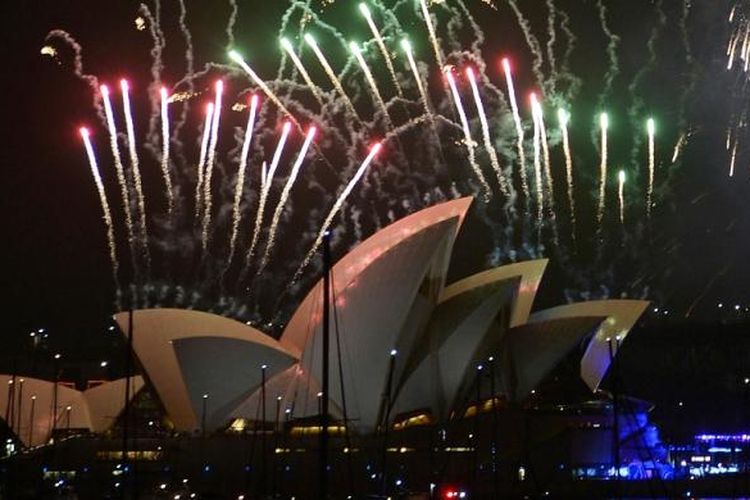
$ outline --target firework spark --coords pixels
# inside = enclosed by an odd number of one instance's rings
[[[143,254],[146,261],[147,275],[150,274],[150,253],[148,243],[148,234],[146,222],[146,207],[145,198],[143,190],[136,144],[133,119],[129,95],[129,85],[127,81],[123,79],[120,83],[122,95],[128,141],[128,149],[135,187],[139,211],[139,230],[141,241]]]
[[[354,176],[349,182],[339,196],[325,219],[311,248],[308,252],[294,275],[292,282],[294,282],[300,277],[302,272],[307,266],[317,251],[325,235],[328,231],[334,219],[340,210],[348,196],[367,170],[370,165],[381,148],[381,143],[376,143],[371,147],[368,155],[360,165]]]
[[[223,80],[218,80],[215,85],[215,93],[214,110],[212,118],[210,139],[207,154],[203,183],[203,201],[202,206],[203,210],[202,229],[202,250],[204,258],[207,256],[209,237],[208,233],[211,222],[212,200],[212,176],[218,140],[218,131],[220,122],[223,92]]]
[[[84,142],[86,152],[99,197],[107,232],[107,237],[112,270],[113,280],[116,290],[120,288],[118,276],[119,268],[119,264],[116,253],[113,222],[104,187],[99,170],[95,154],[90,138],[90,131],[83,126],[80,130],[80,134]]]
[[[324,70],[334,87],[341,97],[346,106],[355,117],[359,120],[359,117],[350,98],[346,93],[339,79],[325,56],[321,50],[313,36],[308,33],[304,35],[304,39],[307,44],[313,51]]]
[[[170,151],[170,134],[168,108],[169,96],[166,88],[162,87],[160,90],[161,104],[162,141],[162,150],[161,167],[164,180],[168,203],[168,213],[171,218],[174,204],[174,197],[171,179],[169,171]]]
[[[507,182],[503,174],[494,145],[490,136],[489,126],[484,107],[474,73],[473,68],[467,68],[466,73],[471,87],[481,126],[484,144],[486,150],[489,156],[490,162],[496,175],[501,190],[505,196],[509,196],[510,190]]]
[[[519,111],[509,59],[503,58],[502,64],[506,80],[507,89],[516,131],[517,139],[517,149],[519,161],[519,169],[522,187],[527,205],[527,212],[530,194],[526,171],[526,165],[524,147],[524,131]]]
[[[390,56],[382,36],[373,19],[370,11],[366,4],[360,3],[359,8],[366,20],[376,42],[383,57],[395,88],[399,96],[404,97]]]
[[[600,113],[600,130],[601,134],[600,151],[601,158],[600,165],[600,175],[599,194],[597,216],[597,220],[600,230],[606,206],[606,202],[605,198],[606,192],[606,184],[608,161],[608,149],[607,138],[609,122],[607,113]]]
[[[374,100],[376,104],[380,109],[383,115],[385,121],[389,128],[393,129],[393,125],[388,114],[386,105],[382,97],[372,73],[366,61],[362,55],[361,50],[355,42],[351,42],[349,46],[351,51],[358,63],[370,88]]]
[[[557,221],[554,197],[554,188],[551,165],[547,133],[544,119],[542,106],[534,94],[532,94],[532,113],[539,132],[539,141],[541,146],[547,194],[547,203],[555,246],[559,244],[558,240]]]
[[[195,195],[195,218],[196,224],[200,217],[202,210],[202,193],[204,178],[204,174],[205,164],[211,131],[211,126],[213,119],[214,107],[214,103],[208,103],[206,110],[206,115],[204,121],[202,138],[198,164],[197,169],[197,179]]]
[[[247,252],[245,266],[240,276],[240,281],[242,281],[246,275],[258,242],[261,230],[267,198],[271,188],[276,169],[278,165],[286,142],[291,129],[291,122],[285,122],[283,126],[281,135],[278,142],[273,156],[267,172],[264,176],[264,179],[260,195],[258,208],[256,214],[254,229],[250,246]]]
[[[483,187],[485,201],[489,201],[491,194],[491,189],[482,172],[480,167],[476,161],[475,143],[472,138],[469,124],[465,110],[450,65],[444,68],[444,73],[449,84],[454,103],[458,113],[464,136],[464,142],[467,148],[468,156],[468,160],[478,179]]]
[[[266,245],[257,273],[260,274],[265,267],[271,250],[274,246],[279,223],[283,211],[286,205],[293,186],[297,178],[307,153],[316,133],[316,127],[310,127],[293,167],[284,187],[278,203],[274,211],[271,223],[269,227],[269,232]]]
[[[619,215],[620,223],[624,225],[624,187],[626,179],[626,175],[624,170],[620,170],[618,173],[618,188],[619,210]]]
[[[421,75],[419,72],[416,62],[414,58],[413,51],[410,41],[404,38],[401,42],[401,46],[406,56],[420,95],[420,99],[427,115],[433,120],[433,117],[429,100]]]
[[[283,37],[280,42],[282,47],[290,58],[302,77],[311,92],[320,105],[324,104],[318,87],[314,84],[307,70],[300,59],[297,55],[290,41]]]
[[[224,270],[224,274],[227,272],[232,261],[236,250],[236,245],[241,217],[241,211],[240,211],[242,195],[244,187],[246,169],[250,147],[251,146],[258,106],[258,99],[257,95],[252,95],[250,99],[250,109],[242,147],[235,188],[232,217],[232,230],[230,239],[229,252]]]
[[[229,57],[243,69],[253,81],[267,96],[287,117],[296,127],[301,128],[301,126],[294,116],[286,107],[279,98],[261,78],[257,74],[244,60],[238,52],[233,50],[229,52]]]
[[[574,191],[573,170],[572,156],[569,139],[568,126],[570,119],[569,113],[563,109],[558,109],[558,117],[562,138],[563,152],[565,157],[567,190],[572,229],[571,232],[573,240],[575,240],[576,231],[575,227],[576,223]]]
[[[438,67],[442,67],[444,66],[440,48],[437,39],[434,25],[433,25],[426,0],[419,0],[424,20],[427,27],[429,36],[433,49]]]
[[[650,117],[647,122],[648,146],[648,175],[647,206],[646,208],[647,216],[650,220],[653,201],[652,201],[654,184],[655,166],[655,143],[654,139],[655,133],[655,121]]]
[[[538,105],[536,96],[533,92],[531,96],[533,125],[534,129],[533,137],[534,167],[537,208],[537,236],[539,237],[541,230],[543,219],[543,211],[544,201],[541,154],[541,128],[538,122],[537,115],[534,109]]]
[[[135,233],[132,219],[129,190],[125,174],[117,138],[118,134],[117,129],[115,124],[109,89],[106,85],[102,85],[100,90],[103,101],[106,119],[109,135],[109,141],[115,167],[116,176],[119,184],[128,240],[133,268],[133,272],[137,274],[137,262],[136,257],[137,253],[135,245]]]

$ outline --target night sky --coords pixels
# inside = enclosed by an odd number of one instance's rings
[[[572,245],[564,191],[564,173],[559,145],[552,149],[562,245],[528,248],[528,237],[486,225],[493,212],[475,207],[457,242],[452,280],[503,262],[543,255],[553,259],[537,307],[590,297],[646,297],[674,316],[700,321],[716,317],[718,304],[750,306],[748,282],[748,151],[740,147],[735,177],[728,178],[729,158],[724,142],[731,114],[744,105],[742,77],[725,71],[730,1],[693,0],[686,25],[693,60],[686,60],[678,23],[683,0],[607,2],[610,29],[622,38],[616,53],[620,70],[608,95],[602,96],[608,64],[607,41],[599,23],[595,1],[556,1],[557,7],[571,16],[570,28],[578,36],[570,60],[571,74],[581,79],[580,89],[567,105],[573,115],[572,143],[575,156],[578,242]],[[109,200],[114,210],[117,241],[127,283],[128,263],[117,188],[107,147],[106,130],[97,120],[90,88],[72,73],[72,52],[59,42],[50,42],[59,52],[55,58],[39,54],[49,30],[64,29],[82,45],[84,70],[114,87],[121,76],[132,82],[139,137],[143,138],[147,127],[152,41],[148,29],[137,30],[138,3],[59,0],[9,3],[0,45],[5,67],[0,95],[4,121],[0,159],[3,175],[0,203],[4,300],[3,336],[12,343],[9,352],[23,349],[31,329],[46,328],[56,349],[94,358],[103,347],[114,295],[101,210],[77,128],[91,125]],[[309,232],[332,205],[333,195],[344,183],[316,161],[304,172],[283,229],[277,262],[260,279],[259,305],[238,317],[259,323],[275,320],[274,332],[317,277],[316,267],[287,298],[280,315],[267,303],[281,293],[310,243]],[[360,207],[359,230],[350,219],[339,227],[336,256],[387,221],[374,222],[370,214],[404,216],[420,207],[399,203],[405,192],[417,201],[434,178],[448,195],[451,175],[471,176],[471,168],[453,151],[450,175],[404,175],[403,183],[418,179],[415,190],[400,183],[387,200],[366,181],[347,206]],[[496,0],[496,10],[482,2],[466,2],[487,36],[483,51],[491,83],[505,91],[498,58],[508,54],[518,67],[516,84],[521,97],[535,88],[529,52],[515,18],[504,0]],[[260,73],[271,79],[278,67],[277,33],[287,2],[240,2],[234,43]],[[192,275],[196,263],[180,253],[185,240],[159,233],[163,200],[158,163],[141,147],[144,185],[154,213],[154,274],[160,283],[197,282]],[[616,184],[609,182],[604,231],[597,237],[595,215],[598,156],[595,125],[602,101],[611,115],[611,169],[628,168],[626,226],[620,227],[617,218]],[[188,5],[188,22],[193,38],[197,71],[210,61],[228,65],[226,25],[231,6],[212,1],[210,7]],[[651,225],[644,221],[645,144],[636,151],[637,165],[630,165],[632,137],[644,131],[631,128],[628,113],[641,98],[644,108],[635,119],[642,125],[651,112],[658,122],[656,204]],[[184,75],[184,41],[177,25],[178,2],[163,1],[161,16],[165,38],[163,82],[175,82]],[[369,32],[354,3],[339,1],[325,8],[313,0],[315,12],[350,38],[365,40]],[[197,81],[198,95],[186,125],[186,154],[195,155],[201,116],[197,106],[211,99],[209,85],[223,69],[215,68]],[[420,59],[432,63],[426,30],[417,15],[403,20]],[[523,2],[523,10],[542,45],[547,44],[545,2]],[[666,19],[653,42],[655,57],[633,89],[635,76],[650,63],[648,41],[661,7]],[[228,76],[228,100],[236,101],[249,81],[237,73]],[[671,151],[682,133],[689,137],[677,164],[671,165]],[[315,68],[314,78],[327,90],[331,87],[307,53],[306,63]],[[244,127],[245,114],[226,112],[232,127]],[[224,160],[221,179],[230,179],[237,163]],[[228,126],[222,155],[229,155],[235,143]],[[199,309],[221,294],[208,290]],[[344,64],[340,51],[330,57],[338,69]],[[464,29],[458,37],[464,47],[472,44]],[[386,151],[383,163],[398,163],[394,153]],[[387,86],[388,76],[380,67],[377,80]],[[255,164],[251,188],[257,188],[258,168]],[[472,184],[459,185],[457,190],[468,195]],[[359,101],[368,101],[365,87],[360,87]],[[548,127],[552,128],[554,109],[548,109]],[[187,182],[183,194],[189,198],[193,184]],[[267,153],[273,148],[270,139],[263,143]],[[386,195],[391,181],[383,174]],[[253,209],[244,207],[248,222]],[[355,212],[345,209],[345,220]],[[513,137],[500,138],[512,145]]]

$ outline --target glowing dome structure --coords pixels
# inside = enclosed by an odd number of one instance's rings
[[[509,400],[522,400],[576,346],[587,343],[581,362],[581,378],[592,390],[596,390],[620,344],[649,303],[641,300],[607,300],[572,304],[532,313],[533,303],[548,260],[543,259],[495,267],[446,286],[446,278],[454,242],[473,199],[461,198],[419,211],[379,231],[346,254],[331,269],[332,287],[330,412],[337,418],[343,417],[346,400],[348,421],[357,432],[368,433],[404,414],[419,410],[434,421],[460,414],[479,368],[492,362],[495,387]],[[133,344],[135,355],[177,430],[194,431],[204,424],[209,431],[226,427],[235,418],[272,421],[282,409],[289,418],[313,417],[319,413],[318,396],[320,389],[323,285],[321,279],[304,298],[278,340],[246,324],[204,312],[173,309],[138,310],[133,312]],[[123,332],[127,332],[128,312],[115,315]],[[610,348],[613,339],[619,339],[612,354]]]

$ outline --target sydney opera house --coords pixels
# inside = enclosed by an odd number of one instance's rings
[[[330,474],[339,494],[426,492],[454,485],[480,495],[554,493],[565,480],[658,474],[663,454],[644,402],[623,397],[619,405],[600,387],[619,349],[649,303],[637,300],[602,300],[538,309],[533,306],[548,260],[519,262],[490,269],[447,284],[454,243],[472,201],[463,197],[425,209],[392,224],[359,244],[332,266],[330,294]],[[119,313],[114,317],[125,337],[131,332],[136,374],[130,380],[126,405],[126,379],[113,380],[81,391],[58,382],[6,374],[0,381],[0,413],[11,436],[7,445],[17,450],[12,463],[32,463],[55,481],[84,483],[87,476],[105,478],[110,492],[125,487],[129,476],[138,474],[139,487],[181,498],[189,491],[216,491],[220,498],[239,498],[248,493],[314,497],[321,409],[324,286],[322,279],[305,296],[278,339],[233,319],[195,310],[153,309]],[[65,455],[66,468],[55,465]]]

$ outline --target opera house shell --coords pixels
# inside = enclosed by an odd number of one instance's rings
[[[509,401],[521,401],[575,348],[585,347],[580,362],[580,377],[591,390],[596,392],[612,360],[612,339],[619,338],[618,347],[649,304],[641,300],[607,300],[578,303],[532,312],[535,298],[548,260],[543,259],[514,263],[485,271],[447,285],[446,281],[454,243],[473,199],[461,198],[428,208],[397,221],[363,241],[333,265],[331,272],[331,331],[330,412],[337,420],[346,417],[350,429],[365,435],[385,425],[395,425],[416,412],[429,422],[440,422],[464,414],[480,369],[490,374],[495,392]],[[317,416],[321,376],[323,284],[321,279],[307,294],[277,340],[245,323],[196,310],[154,309],[133,311],[133,349],[146,384],[153,389],[176,431],[222,430],[238,419],[278,421],[280,411],[286,420]],[[107,428],[104,415],[119,409],[90,392],[63,392],[79,410],[74,415],[78,426],[97,431]],[[34,442],[45,439],[48,422],[35,422]],[[124,334],[128,334],[128,312],[114,316]],[[122,381],[109,387],[122,407]],[[6,404],[8,383],[0,385],[0,409]],[[48,412],[39,412],[39,418],[49,418]]]

